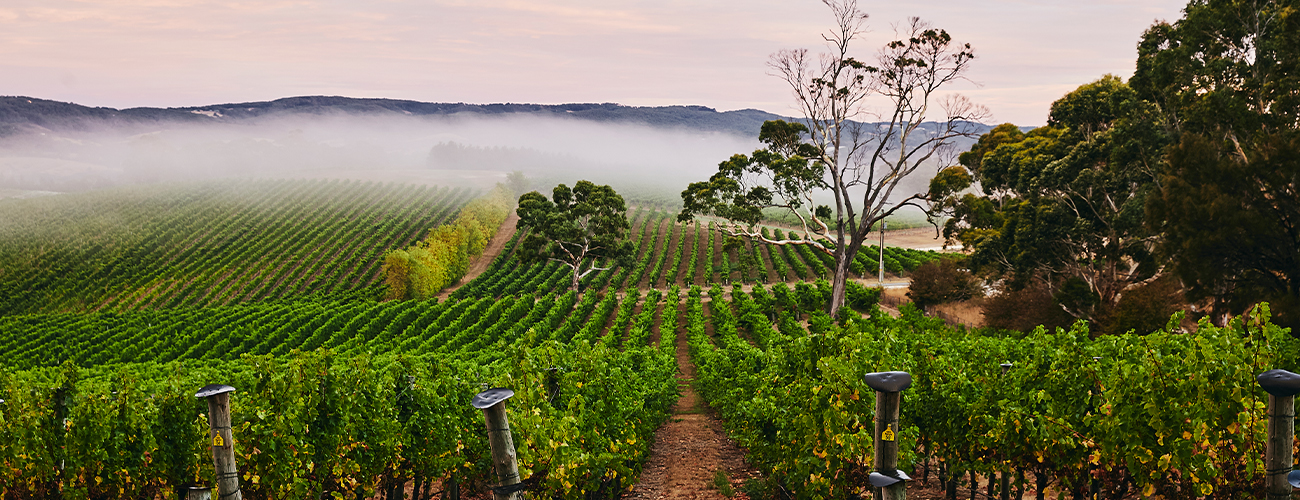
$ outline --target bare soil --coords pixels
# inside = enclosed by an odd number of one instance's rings
[[[979,297],[970,300],[940,304],[932,307],[928,314],[943,319],[951,325],[964,325],[971,328],[978,328],[985,325],[983,308],[986,298]]]
[[[885,232],[885,245],[889,246],[922,250],[929,250],[955,252],[961,251],[960,243],[954,243],[955,247],[943,248],[945,242],[941,235],[937,235],[935,229],[931,227],[897,230],[890,230]],[[868,234],[864,241],[864,245],[878,245],[880,240],[880,232],[876,231]]]
[[[749,243],[749,250],[753,252],[757,252],[762,268],[758,273],[759,279],[766,278],[764,283],[777,283],[780,279],[772,262],[773,257],[770,252],[770,245],[758,244],[751,240]]]
[[[695,271],[695,277],[691,284],[696,285],[703,285],[712,279],[706,275],[709,271],[712,262],[706,262],[704,248],[708,241],[710,230],[702,227],[696,234],[696,246],[690,251],[699,253],[696,259],[697,263]]]
[[[672,256],[680,246],[682,238],[686,235],[684,229],[681,225],[675,224],[671,219],[667,221],[668,227],[668,235],[666,238],[666,243],[662,251],[665,254],[659,258],[663,261],[660,275],[650,277],[652,287],[657,284],[660,287],[665,288],[670,284],[676,283],[674,275],[671,280],[666,275],[672,263]]]
[[[678,332],[676,356],[679,368],[678,381],[682,395],[674,406],[672,416],[658,430],[645,468],[637,485],[624,498],[631,500],[714,499],[726,499],[712,484],[717,470],[725,471],[735,493],[732,499],[748,499],[747,495],[740,491],[741,485],[748,479],[758,477],[759,472],[745,462],[744,453],[724,432],[722,423],[697,394],[691,385],[694,377],[694,366],[690,358],[684,333]]]
[[[713,269],[722,264],[722,256],[725,251],[723,247],[725,238],[720,231],[712,230],[715,234],[713,240],[714,252],[712,261],[707,264],[706,270],[709,282],[718,282],[726,277],[719,273],[718,280],[713,278],[714,273]]]
[[[936,305],[931,307],[926,313],[931,316],[941,318],[951,325],[963,325],[970,328],[978,328],[984,326],[983,307],[985,298],[981,297],[964,301]],[[893,316],[898,317],[898,306],[905,302],[910,302],[906,295],[908,291],[907,286],[883,289],[880,304],[882,308]],[[865,285],[874,286],[876,282],[875,280],[858,280]],[[909,280],[903,279],[893,283],[907,283]]]
[[[657,306],[656,313],[652,325],[651,335],[648,340],[648,345],[653,346],[657,346],[660,342],[662,333],[661,328],[665,314],[670,314],[674,315],[678,314],[675,303],[672,309],[667,308],[667,301],[660,301]]]

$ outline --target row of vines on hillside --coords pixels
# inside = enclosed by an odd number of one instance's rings
[[[491,470],[480,413],[469,405],[470,396],[487,386],[505,386],[517,391],[508,406],[523,475],[543,477],[539,494],[557,498],[611,498],[632,486],[655,431],[676,396],[673,322],[661,316],[662,290],[645,296],[589,293],[580,298],[574,293],[435,301],[304,301],[174,311],[7,317],[0,326],[9,333],[3,366],[28,369],[0,373],[0,482],[9,496],[44,498],[59,492],[66,498],[176,498],[176,489],[210,476],[202,402],[191,397],[196,388],[215,381],[235,386],[233,426],[246,498],[367,498],[412,486],[418,498],[431,498],[454,479],[470,491],[483,491]],[[604,328],[616,312],[622,327]],[[654,327],[660,322],[671,323],[664,333]]]
[[[138,187],[0,202],[0,315],[65,311],[110,310],[118,311],[205,306],[263,301],[304,295],[374,293],[384,250],[404,246],[451,216],[470,198],[468,191],[347,181],[252,180],[188,185]]]
[[[631,264],[593,273],[580,282],[581,290],[621,290],[637,287],[646,288],[699,285],[715,283],[767,283],[773,276],[778,281],[813,281],[828,275],[831,261],[828,255],[802,245],[767,245],[755,240],[726,240],[717,230],[697,222],[683,225],[671,222],[672,213],[635,208],[629,216],[632,226],[630,236],[634,249]],[[492,296],[522,293],[543,293],[561,290],[568,286],[563,266],[553,263],[525,265],[511,256],[518,239],[517,235],[481,277],[455,292],[455,297]],[[897,275],[913,270],[925,262],[942,258],[939,252],[887,247],[885,253],[886,270]],[[878,261],[879,247],[867,246],[860,251],[853,264],[853,271],[860,276],[873,277]],[[777,228],[770,233],[778,239],[787,236]]]
[[[413,355],[438,355],[486,363],[493,361],[493,356],[519,342],[553,339],[568,342],[581,330],[588,341],[603,333],[611,307],[618,305],[628,315],[641,297],[634,292],[620,300],[617,294],[586,293],[580,300],[572,291],[534,296],[529,294],[494,297],[451,298],[446,301],[342,301],[306,300],[182,310],[16,316],[0,318],[0,364],[11,369],[26,369],[70,363],[83,367],[132,363],[193,360],[234,361],[246,355],[285,355],[294,350],[307,351],[325,349],[348,355],[397,352]]]
[[[1034,331],[1022,337],[985,336],[950,327],[905,304],[900,319],[875,312],[868,318],[851,317],[838,324],[819,310],[827,295],[812,288],[791,300],[779,284],[770,291],[758,286],[749,294],[733,288],[728,299],[717,285],[708,293],[710,317],[705,317],[698,288],[692,290],[686,306],[688,338],[702,394],[727,422],[729,433],[749,451],[751,460],[770,474],[776,484],[799,498],[838,498],[862,494],[872,465],[874,393],[862,380],[865,373],[896,370],[909,371],[916,382],[903,394],[900,465],[920,481],[937,477],[951,499],[963,477],[1006,475],[1015,491],[1037,490],[1040,499],[1047,488],[1081,497],[1100,491],[1103,498],[1121,498],[1130,493],[1167,498],[1259,498],[1262,494],[1267,395],[1255,383],[1255,374],[1274,368],[1296,370],[1300,345],[1283,330],[1269,323],[1267,305],[1223,329],[1202,323],[1195,332],[1177,331],[1177,316],[1167,330],[1146,336],[1125,335],[1091,338],[1082,322],[1070,330]],[[705,322],[712,321],[715,335],[706,334]],[[798,319],[808,313],[807,328]],[[1012,363],[1004,375],[1001,363]]]

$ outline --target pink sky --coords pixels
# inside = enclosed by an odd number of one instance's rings
[[[443,102],[615,102],[628,105],[698,104],[724,110],[755,108],[782,114],[796,113],[782,81],[767,75],[767,56],[782,48],[820,49],[820,33],[831,25],[828,10],[816,0],[611,1],[505,0],[6,0],[0,7],[0,95],[25,95],[97,106],[187,106],[272,99],[297,95],[335,95]],[[930,0],[861,1],[860,7],[871,15],[871,31],[856,52],[867,59],[892,35],[892,24],[917,15],[975,47],[978,57],[969,76],[977,85],[964,83],[953,89],[992,109],[994,121],[1036,126],[1045,122],[1050,103],[1072,89],[1108,73],[1130,77],[1139,35],[1156,19],[1177,20],[1186,0]]]

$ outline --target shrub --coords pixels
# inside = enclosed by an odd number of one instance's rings
[[[960,262],[955,259],[942,259],[923,263],[913,271],[907,297],[919,307],[926,308],[933,305],[964,300],[984,295],[977,278],[968,271],[960,267]]]
[[[826,299],[830,297],[824,297],[817,287],[805,282],[796,283],[794,294],[798,307],[803,311],[807,313],[825,308]]]
[[[730,480],[727,473],[721,469],[716,469],[713,480],[713,486],[725,497],[730,498],[734,496],[734,491],[730,483]]]
[[[1045,285],[1033,285],[1019,290],[1005,290],[989,298],[984,304],[983,311],[986,326],[994,328],[1028,332],[1041,325],[1048,329],[1069,327],[1075,319],[1060,308]]]
[[[433,229],[424,240],[404,249],[391,250],[384,255],[384,281],[387,285],[385,298],[391,300],[416,299],[428,299],[467,273],[471,259],[482,253],[490,239],[512,210],[510,195],[503,186],[499,185],[486,196],[473,200],[463,208],[454,222]]]
[[[1113,309],[1102,314],[1096,320],[1100,326],[1099,331],[1106,334],[1123,334],[1133,330],[1136,334],[1144,335],[1165,327],[1171,315],[1180,310],[1184,300],[1181,286],[1175,277],[1168,275],[1126,291]]]

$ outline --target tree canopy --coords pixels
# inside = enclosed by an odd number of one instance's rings
[[[1121,315],[1133,316],[1133,304],[1169,294],[1170,286],[1161,276],[1176,275],[1191,302],[1211,301],[1213,320],[1221,323],[1226,314],[1241,314],[1258,301],[1272,301],[1280,323],[1300,327],[1300,272],[1300,170],[1296,159],[1300,150],[1300,0],[1192,0],[1179,21],[1152,25],[1138,44],[1137,70],[1128,84],[1111,75],[1082,86],[1053,103],[1048,125],[1025,133],[1008,123],[988,132],[959,160],[984,192],[947,197],[942,204],[956,216],[945,224],[945,235],[972,250],[971,264],[1014,290],[1032,287],[1049,289],[1055,305],[1077,317],[1106,322]],[[961,185],[961,175],[948,175],[934,184]]]
[[[945,234],[973,250],[972,264],[1020,289],[1036,281],[1052,291],[1059,305],[1076,318],[1099,319],[1116,305],[1125,291],[1155,277],[1160,268],[1154,256],[1154,237],[1143,224],[1145,200],[1156,184],[1164,141],[1162,132],[1152,118],[1156,111],[1118,78],[1109,76],[1082,86],[1053,103],[1048,125],[1025,133],[1007,123],[986,134],[959,160],[979,182],[985,196],[968,194],[948,202],[957,215],[946,223]]]
[[[969,44],[956,43],[948,33],[914,17],[897,28],[894,39],[880,48],[874,66],[850,55],[850,45],[866,33],[866,14],[859,10],[855,0],[824,0],[835,18],[835,25],[824,37],[830,51],[819,58],[810,57],[807,50],[784,50],[774,55],[768,65],[789,85],[804,116],[800,122],[768,121],[761,127],[759,139],[766,146],[748,155],[738,154],[721,163],[709,181],[692,183],[682,193],[684,207],[678,220],[688,221],[701,214],[719,217],[723,232],[734,237],[746,237],[778,245],[808,245],[834,258],[830,312],[834,316],[844,303],[849,268],[871,227],[905,206],[919,206],[930,198],[929,193],[903,193],[899,183],[924,166],[939,166],[955,138],[974,135],[976,123],[987,111],[956,95],[941,100],[936,93],[962,77],[975,55]],[[764,209],[785,209],[799,218],[801,229],[786,239],[771,239],[757,225]],[[854,119],[867,113],[866,101],[876,95],[889,104],[877,113],[887,121],[869,126]],[[816,204],[820,199],[830,199],[830,204]]]
[[[571,189],[563,184],[556,186],[550,199],[535,190],[520,196],[517,212],[520,218],[517,227],[529,230],[519,246],[518,254],[523,261],[552,261],[564,264],[572,269],[572,289],[577,291],[581,279],[592,272],[611,268],[598,266],[601,261],[612,259],[624,259],[631,252],[631,245],[625,239],[630,227],[623,198],[607,185],[598,185],[582,179]]]
[[[1163,235],[1159,249],[1186,288],[1191,300],[1211,299],[1216,320],[1227,314],[1240,314],[1259,301],[1272,302],[1278,324],[1300,328],[1300,204],[1300,168],[1297,164],[1300,148],[1300,0],[1258,0],[1237,2],[1197,0],[1188,4],[1185,17],[1172,24],[1160,22],[1146,31],[1139,45],[1138,65],[1132,83],[1139,96],[1157,105],[1172,143],[1147,222],[1151,231]]]

